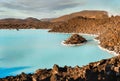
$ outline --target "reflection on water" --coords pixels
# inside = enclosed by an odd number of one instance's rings
[[[14,73],[19,71],[22,70],[30,68],[31,67],[25,66],[23,67],[19,67],[7,68],[0,68],[0,77],[4,77],[12,74],[13,76],[14,74]]]
[[[61,42],[70,36],[70,34],[48,33],[47,30],[36,30],[32,29],[26,30],[26,29],[24,30],[17,31],[15,30],[0,30],[0,66],[6,68],[5,69],[4,69],[0,68],[0,77],[2,77],[13,74],[12,71],[15,74],[21,73],[23,71],[29,73],[27,72],[32,72],[39,68],[50,68],[55,64],[62,66],[66,65],[71,66],[79,65],[80,66],[88,64],[90,62],[98,61],[99,60],[112,57],[112,55],[98,48],[97,43],[98,42],[93,41],[94,36],[89,36],[83,35],[88,41],[87,43],[81,46],[77,46],[71,47],[61,45]],[[29,66],[32,68],[25,67],[23,66]],[[19,67],[17,68],[12,68],[14,67]],[[7,68],[9,68],[11,69],[6,69]]]

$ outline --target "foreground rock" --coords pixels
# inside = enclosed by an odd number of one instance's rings
[[[87,40],[81,36],[77,34],[73,34],[72,36],[63,42],[65,45],[80,45],[86,42]]]
[[[52,69],[40,69],[35,72],[36,73],[31,74],[27,74],[23,73],[19,75],[12,77],[14,76],[5,77],[7,78],[0,79],[0,81],[120,81],[120,56],[116,56],[118,57],[109,58],[111,59],[106,59],[96,62],[94,62],[82,67],[77,66],[75,67],[67,67],[69,66],[61,67],[57,66],[59,65],[54,65]]]

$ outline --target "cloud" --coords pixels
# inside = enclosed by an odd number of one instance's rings
[[[4,10],[0,10],[0,13],[5,12]]]
[[[1,13],[0,13],[0,17],[3,18],[3,16],[8,17],[23,17],[21,16],[26,17],[30,16],[37,17],[49,17],[49,16],[53,17],[53,15],[57,15],[55,13],[66,9],[70,9],[80,5],[84,5],[83,4],[85,0],[77,1],[79,0],[49,0],[51,1],[45,0],[1,0],[0,3],[0,8],[1,6],[0,11]]]
[[[10,0],[12,1],[4,2],[0,3],[2,6],[3,7],[5,7],[9,9],[23,10],[30,11],[35,11],[39,10],[48,11],[46,10],[50,11],[53,10],[51,11],[58,10],[62,10],[67,8],[71,8],[79,5],[83,3],[81,2],[83,1],[79,2],[71,0],[65,0],[67,1],[63,0],[50,0],[52,1],[44,0]]]
[[[115,1],[111,0],[0,0],[0,18],[9,17],[14,17],[23,18],[31,16],[32,17],[42,18],[47,17],[55,17],[63,15],[69,13],[80,11],[86,9],[97,9],[95,10],[100,9],[107,10],[113,12],[119,13],[120,11],[119,12],[120,6],[120,1],[118,0],[113,0]],[[114,6],[115,5],[117,6]]]

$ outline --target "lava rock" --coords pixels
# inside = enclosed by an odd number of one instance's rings
[[[86,42],[87,40],[81,36],[77,34],[73,34],[71,37],[64,41],[64,44],[81,44]]]

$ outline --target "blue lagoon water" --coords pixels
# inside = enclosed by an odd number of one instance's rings
[[[87,43],[81,46],[74,46],[72,47],[64,46],[60,43],[71,35],[69,34],[51,33],[46,32],[49,30],[40,30],[30,29],[26,29],[24,30],[18,30],[20,31],[12,30],[0,30],[0,77],[4,77],[10,75],[15,75],[20,73],[24,71],[25,73],[33,72],[37,69],[42,68],[53,68],[51,67],[55,64],[59,64],[57,65],[62,66],[66,65],[69,66],[73,66],[73,67],[77,65],[82,66],[87,64],[91,62],[98,61],[102,59],[104,59],[112,57],[112,55],[107,52],[100,49],[99,50],[98,43],[93,40],[94,38],[93,36],[83,35],[88,41]]]

